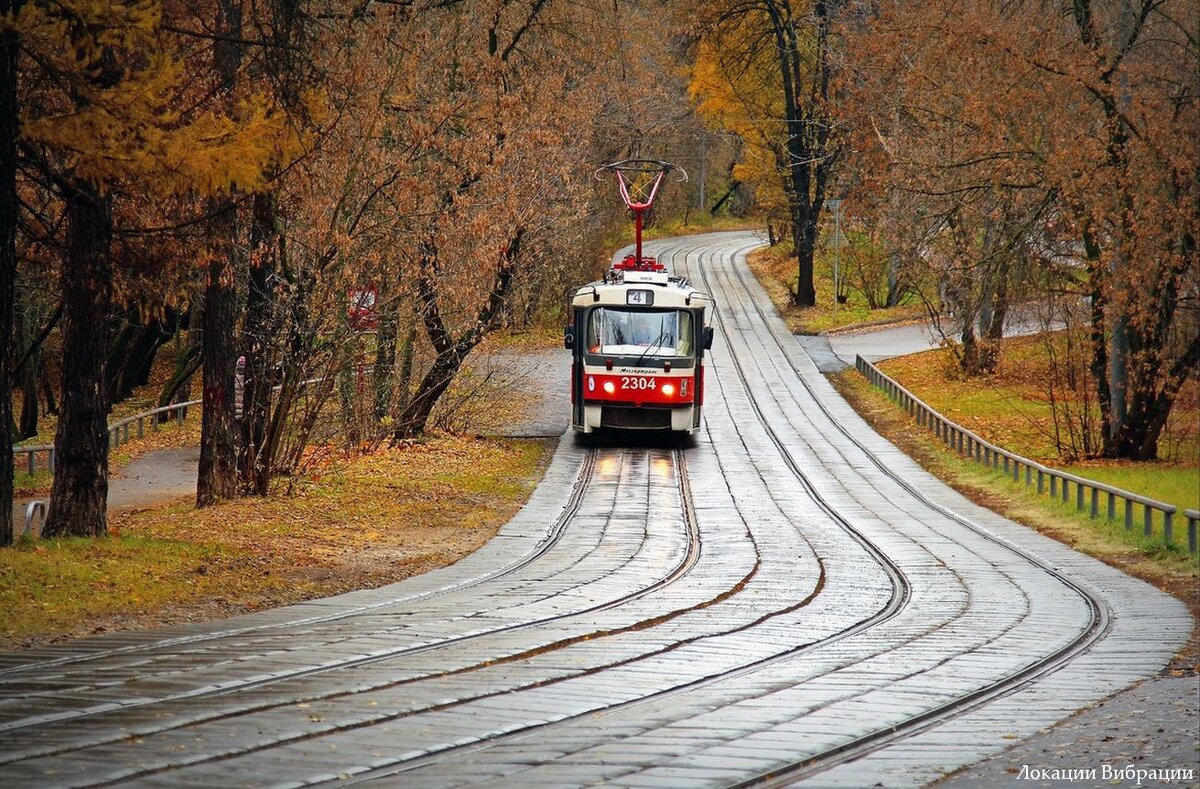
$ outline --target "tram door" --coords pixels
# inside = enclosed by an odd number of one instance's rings
[[[586,330],[585,318],[587,307],[571,307],[572,320],[566,329],[564,340],[565,347],[572,350],[571,387],[572,425],[581,428],[584,424],[584,396],[583,392],[584,372],[584,354],[586,350],[586,341],[583,334]]]

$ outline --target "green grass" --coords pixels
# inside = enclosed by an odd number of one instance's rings
[[[793,333],[804,334],[816,334],[859,325],[918,319],[924,316],[924,306],[911,295],[905,297],[899,306],[872,310],[866,298],[859,290],[846,291],[847,303],[835,303],[832,256],[820,250],[814,262],[814,288],[816,292],[816,306],[800,309],[791,304],[790,295],[795,289],[798,278],[795,258],[791,256],[790,245],[785,243],[772,248],[756,250],[749,255],[750,267]]]
[[[1108,520],[1106,498],[1102,493],[1099,499],[1099,514],[1097,518],[1090,518],[1090,498],[1085,490],[1084,510],[1078,510],[1075,485],[1069,486],[1067,502],[1062,500],[1061,495],[1050,497],[1048,482],[1042,495],[1037,494],[1036,477],[1033,485],[1026,486],[1023,475],[1019,482],[999,471],[972,462],[947,452],[947,461],[961,481],[1001,491],[1002,495],[1024,508],[1036,508],[1042,517],[1051,520],[1060,531],[1072,535],[1071,544],[1076,547],[1102,547],[1108,551],[1133,551],[1147,558],[1179,571],[1195,573],[1200,569],[1200,556],[1187,554],[1186,523],[1177,517],[1174,539],[1171,544],[1165,543],[1161,513],[1152,512],[1152,533],[1150,537],[1143,536],[1144,507],[1134,504],[1132,528],[1125,527],[1123,502],[1117,502],[1114,520]]]
[[[765,221],[758,217],[736,217],[724,214],[714,217],[707,211],[691,211],[685,223],[683,216],[668,217],[655,222],[652,226],[644,229],[643,239],[651,239],[710,232],[744,230],[761,230],[765,233]],[[633,238],[633,231],[631,226],[628,232],[630,242]]]
[[[1192,397],[1179,397],[1168,423],[1171,439],[1159,442],[1165,454],[1169,445],[1172,456],[1160,461],[1083,460],[1071,462],[1061,457],[1052,432],[1053,416],[1048,400],[1039,383],[1047,378],[1044,340],[1035,337],[1004,340],[1000,366],[994,375],[966,378],[956,371],[948,349],[939,349],[881,362],[880,367],[940,414],[1005,449],[1072,474],[1175,505],[1179,510],[1200,508],[1200,466],[1197,462],[1197,412]]]
[[[1131,491],[1135,491],[1146,497],[1173,504],[1181,511],[1186,508],[1200,511],[1200,466],[1189,466],[1182,464],[1125,464],[1118,467],[1086,463],[1063,466],[1063,470],[1079,476]]]
[[[0,637],[8,641],[48,632],[68,630],[99,617],[135,616],[169,603],[189,600],[205,592],[208,578],[197,569],[231,559],[232,552],[214,543],[193,543],[137,536],[101,538],[63,538],[33,541],[24,539],[0,553],[0,610],[5,611]]]
[[[14,475],[14,496],[19,497],[37,494],[49,489],[52,483],[53,476],[48,470],[38,469],[32,476],[23,470],[24,466],[18,460],[18,469]],[[39,459],[39,463],[45,462]]]

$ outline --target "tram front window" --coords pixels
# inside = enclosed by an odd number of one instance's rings
[[[602,307],[593,310],[589,321],[587,345],[590,353],[646,357],[679,357],[693,355],[693,333],[692,316],[689,312],[680,310],[631,310]]]

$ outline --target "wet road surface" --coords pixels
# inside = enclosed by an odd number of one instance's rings
[[[771,310],[741,257],[760,242],[751,234],[725,233],[654,242],[648,250],[717,298],[717,339],[707,362],[704,430],[687,449],[645,444],[585,446],[566,436],[530,503],[487,546],[458,564],[394,585],[218,622],[101,637],[0,657],[0,777],[7,785],[288,786],[374,782],[382,786],[562,786],[911,785],[925,783],[991,754],[1162,668],[1191,629],[1184,607],[1166,594],[966,502],[873,433],[835,393]]]

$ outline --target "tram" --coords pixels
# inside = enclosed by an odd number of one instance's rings
[[[602,279],[575,289],[569,297],[569,322],[564,334],[564,346],[572,352],[571,384],[572,424],[574,430],[589,434],[601,428],[672,431],[693,434],[699,429],[704,387],[703,355],[711,346],[714,331],[705,321],[714,300],[707,294],[693,288],[686,279],[669,274],[662,263],[641,253],[642,214],[651,204],[659,182],[671,166],[665,163],[636,160],[607,165],[601,170],[616,170],[624,201],[633,210],[637,228],[635,252],[612,266]],[[630,199],[628,173],[643,174],[650,168],[658,168],[654,181],[637,199]]]

